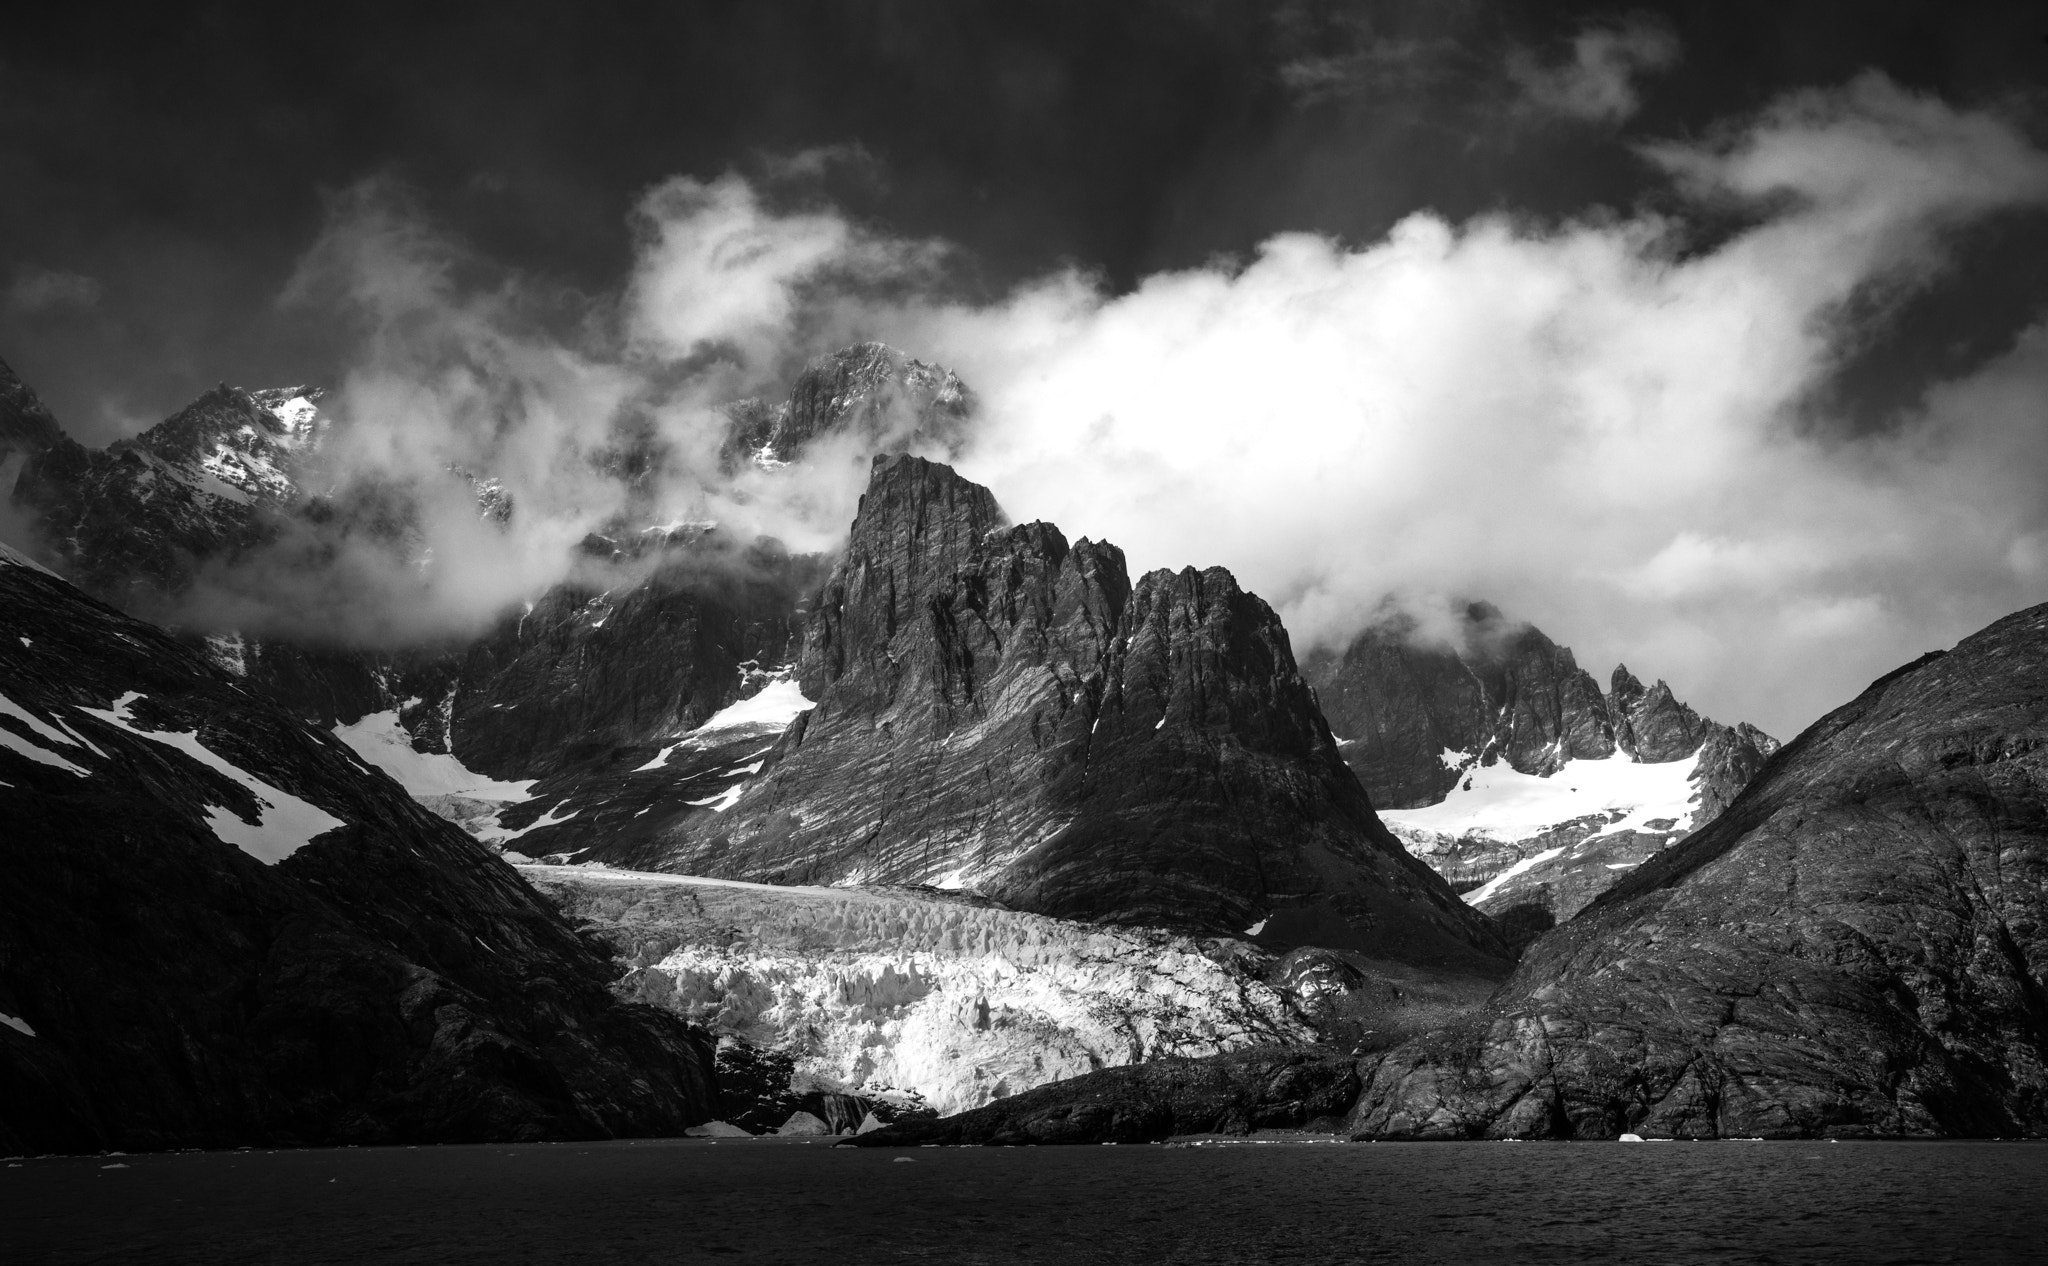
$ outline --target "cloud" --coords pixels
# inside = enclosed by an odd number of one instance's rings
[[[95,307],[101,297],[102,287],[96,279],[79,273],[30,266],[20,272],[5,291],[5,306],[13,313],[25,316],[69,309],[77,310]]]
[[[596,561],[580,546],[592,533],[634,532],[650,524],[718,522],[726,539],[743,544],[765,534],[800,552],[830,549],[843,535],[865,480],[866,465],[852,440],[816,444],[805,462],[777,470],[726,471],[720,458],[730,421],[721,406],[739,397],[782,391],[822,317],[869,280],[899,286],[924,275],[927,247],[872,238],[832,214],[772,215],[743,181],[676,179],[650,190],[635,212],[641,258],[619,295],[586,296],[492,264],[433,227],[400,184],[368,180],[333,199],[325,231],[302,259],[280,302],[324,311],[359,332],[349,369],[320,404],[328,428],[300,481],[325,508],[290,522],[272,545],[210,568],[170,617],[183,624],[361,645],[404,645],[470,636],[555,583],[575,579],[601,587],[630,583],[638,566]],[[476,480],[493,479],[513,509],[502,519],[479,512]],[[696,556],[704,566],[735,566],[736,553]]]
[[[992,486],[1010,513],[1120,544],[1137,568],[1222,564],[1280,609],[1299,648],[1343,643],[1392,594],[1427,614],[1449,597],[1486,598],[1573,646],[1596,673],[1623,659],[1716,716],[1790,733],[1890,668],[2048,593],[2048,321],[2022,332],[2000,357],[1926,395],[1883,430],[1824,414],[1832,376],[1888,309],[1867,299],[1939,283],[1956,233],[1988,218],[2048,207],[2048,157],[2002,116],[1961,110],[1871,75],[1834,90],[1801,93],[1695,140],[1640,150],[1672,186],[1665,210],[1542,223],[1500,213],[1457,223],[1419,212],[1371,243],[1283,233],[1242,262],[1152,275],[1120,294],[1086,272],[1058,271],[986,303],[947,294],[944,246],[885,237],[828,208],[783,209],[738,177],[666,181],[639,205],[639,258],[615,296],[572,295],[485,266],[375,189],[340,207],[294,291],[301,300],[337,303],[366,329],[361,357],[335,394],[337,476],[410,488],[432,565],[340,567],[387,639],[471,626],[573,571],[580,535],[620,514],[720,520],[735,537],[766,530],[798,549],[829,548],[845,529],[864,471],[850,444],[810,465],[728,479],[717,470],[721,400],[780,392],[798,359],[865,337],[958,370],[982,402],[964,472]],[[518,510],[506,528],[480,521],[450,466],[502,476]],[[654,455],[650,478],[632,486],[608,473],[605,456],[631,441]],[[1733,209],[1740,227],[1701,247],[1690,221]]]
[[[993,306],[902,308],[874,328],[951,365],[978,388],[986,413],[967,471],[992,485],[1010,511],[1120,543],[1138,566],[1222,563],[1282,610],[1298,645],[1342,643],[1385,595],[1487,597],[1576,647],[1597,673],[1618,659],[1663,676],[1713,714],[1791,731],[1895,664],[2047,594],[2048,328],[2029,329],[1995,364],[1933,390],[1899,426],[1875,433],[1811,412],[1872,309],[1858,297],[1936,278],[1952,231],[1993,214],[2048,204],[2048,157],[1996,115],[1963,112],[1871,76],[1834,91],[1800,94],[1701,143],[1648,149],[1692,207],[1740,205],[1752,226],[1703,251],[1687,245],[1683,210],[1548,225],[1491,215],[1458,225],[1421,213],[1360,247],[1302,234],[1275,236],[1244,266],[1159,274],[1116,296],[1077,273],[1045,278]]]
[[[1587,122],[1613,124],[1629,119],[1640,107],[1635,82],[1643,74],[1664,69],[1677,62],[1681,50],[1676,36],[1656,19],[1636,15],[1617,26],[1587,26],[1573,39],[1569,58],[1560,62],[1546,64],[1525,48],[1512,51],[1507,60],[1508,75],[1520,89],[1523,106],[1533,111]]]

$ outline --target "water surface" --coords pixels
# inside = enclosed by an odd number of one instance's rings
[[[38,1159],[0,1166],[0,1262],[332,1263],[781,1262],[1093,1263],[1542,1262],[1914,1263],[2048,1261],[2048,1143],[1361,1144],[1302,1142],[1068,1148],[856,1149],[790,1140],[680,1140],[625,1143],[201,1153]]]

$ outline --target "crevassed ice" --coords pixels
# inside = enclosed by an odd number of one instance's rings
[[[1262,1043],[1307,1041],[1309,1032],[1284,997],[1244,967],[1208,956],[1196,939],[1148,930],[1117,929],[906,894],[819,886],[790,887],[583,867],[521,866],[522,873],[576,908],[578,891],[589,891],[596,911],[631,893],[632,920],[618,928],[651,963],[620,982],[632,995],[753,1043],[791,1050],[801,1077],[822,1088],[912,1092],[941,1112],[955,1112],[1097,1068],[1171,1055],[1205,1055]]]

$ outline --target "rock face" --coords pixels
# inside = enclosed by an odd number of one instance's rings
[[[1352,1128],[1372,1137],[1609,1137],[1626,1130],[1649,1136],[2048,1135],[2048,754],[2048,605],[2021,612],[1882,679],[1783,748],[1717,820],[1648,862],[1534,947],[1482,1019],[1392,1051],[1370,1068]]]
[[[879,458],[847,548],[812,612],[797,673],[804,695],[818,704],[788,732],[730,807],[678,823],[660,848],[615,860],[643,867],[780,883],[917,883],[974,890],[1016,908],[1065,917],[1324,943],[1412,960],[1473,964],[1500,949],[1490,929],[1387,835],[1341,760],[1272,611],[1220,570],[1150,573],[1132,587],[1114,546],[1066,539],[1048,523],[1009,526],[987,490],[921,458]]]
[[[1617,666],[1605,695],[1572,655],[1533,627],[1512,623],[1490,604],[1474,603],[1457,610],[1449,640],[1425,637],[1415,616],[1395,610],[1361,633],[1341,656],[1320,651],[1303,666],[1349,762],[1396,835],[1479,907],[1498,916],[1518,912],[1546,921],[1569,917],[1616,877],[1707,821],[1727,805],[1777,744],[1752,726],[1719,726],[1676,699],[1666,682],[1647,688],[1624,666]]]
[[[830,1093],[954,1113],[1097,1069],[1165,1057],[1209,1055],[1258,1045],[1306,1043],[1315,1035],[1303,1017],[1314,991],[1266,984],[1271,957],[1238,940],[1203,940],[1147,929],[1107,928],[995,908],[952,895],[905,889],[787,888],[593,868],[534,865],[519,870],[568,917],[610,944],[631,970],[617,985],[622,996],[662,1007],[719,1035],[788,1061],[783,1087],[805,1094]],[[778,1125],[794,1103],[770,1120],[751,1122],[757,1131]],[[725,1119],[746,1125],[729,1105]]]
[[[0,552],[0,1098],[0,1152],[598,1137],[675,1133],[714,1114],[709,1041],[674,1016],[614,1000],[607,986],[618,971],[604,951],[582,940],[500,860],[354,758],[343,744],[246,692],[187,645],[99,604],[11,552]]]

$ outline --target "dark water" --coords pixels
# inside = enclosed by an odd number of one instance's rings
[[[817,1262],[1051,1263],[1582,1262],[1879,1263],[2048,1261],[2048,1143],[1419,1144],[1243,1143],[1190,1147],[862,1150],[788,1140],[664,1142],[190,1154],[32,1160],[0,1167],[0,1262],[396,1262]]]

